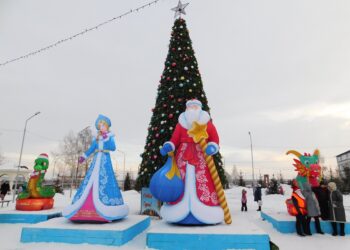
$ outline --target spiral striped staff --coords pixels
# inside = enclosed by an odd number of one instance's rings
[[[205,153],[207,146],[206,140],[208,137],[207,128],[207,124],[202,125],[195,121],[192,125],[192,129],[188,130],[188,135],[192,137],[194,141],[194,142],[199,144],[205,156],[205,160],[208,166],[211,177],[214,183],[215,189],[218,196],[219,201],[220,205],[224,212],[224,219],[226,224],[231,224],[232,222],[231,216],[227,203],[222,185],[215,165],[212,156],[210,156]]]

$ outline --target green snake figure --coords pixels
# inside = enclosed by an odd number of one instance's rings
[[[42,186],[42,183],[47,170],[49,165],[48,155],[44,153],[39,155],[35,162],[34,170],[30,176],[30,178],[27,187],[23,192],[19,193],[17,199],[19,200],[31,198],[51,198],[55,195],[55,191],[54,187],[49,186],[45,187]]]

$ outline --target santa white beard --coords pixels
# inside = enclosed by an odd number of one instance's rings
[[[195,121],[198,122],[200,117],[201,112],[204,112],[200,109],[195,110],[191,109],[192,110],[187,110],[184,112],[186,120],[188,124],[189,125],[193,125],[191,124]]]
[[[186,110],[186,111],[180,114],[178,121],[183,128],[189,129],[191,128],[194,121],[198,122],[200,124],[206,124],[210,121],[210,117],[209,113],[203,110]]]

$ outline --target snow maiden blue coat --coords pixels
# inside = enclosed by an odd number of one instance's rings
[[[128,206],[124,202],[114,173],[109,151],[116,151],[115,139],[114,134],[109,132],[103,136],[94,137],[90,147],[83,156],[85,159],[93,154],[93,159],[88,171],[83,181],[73,199],[72,204],[64,209],[63,216],[74,221],[111,221],[120,219],[126,217],[128,213]],[[101,119],[107,119],[109,126],[110,122],[108,118],[100,115],[96,122],[96,126]]]

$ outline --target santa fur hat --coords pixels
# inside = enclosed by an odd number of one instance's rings
[[[38,159],[44,159],[48,160],[48,154],[45,153],[41,153],[37,158]]]
[[[199,100],[195,99],[190,99],[192,100],[188,100],[186,103],[186,107],[192,106],[194,105],[198,106],[202,108],[202,104]]]

